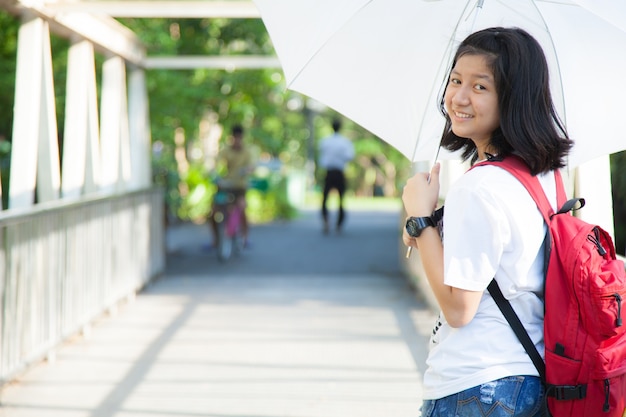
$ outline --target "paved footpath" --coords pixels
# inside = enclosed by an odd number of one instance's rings
[[[350,211],[344,232],[322,235],[317,213],[305,212],[296,221],[255,226],[252,233],[253,246],[234,262],[220,264],[214,255],[200,249],[210,239],[206,226],[184,225],[169,228],[167,273],[116,312],[96,322],[87,337],[77,337],[58,350],[55,361],[41,363],[1,391],[0,417],[403,417],[419,416],[421,385],[428,336],[435,317],[411,289],[400,271],[398,249],[398,213],[391,211]]]

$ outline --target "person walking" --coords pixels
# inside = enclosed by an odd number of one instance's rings
[[[322,168],[326,170],[323,192],[322,205],[321,211],[323,222],[323,231],[326,235],[329,230],[329,215],[327,207],[328,194],[334,189],[338,192],[339,202],[338,214],[336,224],[336,231],[340,232],[345,220],[345,211],[343,205],[343,199],[346,189],[346,182],[344,170],[347,163],[353,159],[355,154],[354,147],[351,141],[340,133],[342,125],[340,120],[336,118],[332,122],[333,134],[321,140],[319,147],[319,163]]]
[[[539,352],[544,355],[543,325],[544,245],[546,225],[531,196],[516,178],[500,167],[488,164],[468,171],[448,190],[441,234],[431,216],[438,203],[440,166],[437,162],[429,173],[416,173],[405,185],[402,198],[408,217],[403,235],[403,243],[419,250],[426,277],[442,311],[432,333],[424,381],[422,417],[466,416],[540,417],[544,403],[544,390],[536,368],[486,288],[494,277],[521,320]],[[550,91],[548,69],[545,56],[538,42],[525,31],[517,28],[496,27],[479,31],[468,36],[457,49],[440,104],[446,123],[440,144],[448,150],[461,151],[464,159],[474,163],[490,158],[520,157],[539,180],[556,210],[556,188],[554,171],[565,166],[565,159],[573,144],[555,111]]]

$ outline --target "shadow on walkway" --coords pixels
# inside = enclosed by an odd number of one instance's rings
[[[255,226],[251,231],[252,247],[232,262],[222,263],[203,248],[210,240],[207,226],[181,225],[168,229],[167,274],[138,295],[135,302],[122,307],[117,315],[99,320],[88,338],[78,338],[58,351],[56,362],[40,364],[2,392],[1,416],[19,417],[78,416],[100,417],[191,416],[281,417],[418,416],[421,399],[421,383],[428,337],[434,317],[408,285],[399,265],[398,242],[398,213],[390,211],[351,211],[343,233],[323,235],[317,213],[306,212],[296,221]]]

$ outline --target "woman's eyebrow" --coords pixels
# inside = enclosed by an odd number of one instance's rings
[[[470,77],[484,79],[488,81],[493,81],[493,77],[489,74],[485,73],[473,73],[468,75],[472,76]],[[460,75],[460,73],[458,70],[452,69],[451,72],[451,74]]]
[[[477,74],[473,74],[474,77],[488,80],[489,81],[493,80],[493,78],[490,74],[478,73]]]

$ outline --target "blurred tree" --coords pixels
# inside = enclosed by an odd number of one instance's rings
[[[16,57],[17,43],[17,32],[19,27],[14,17],[5,12],[0,9],[0,122],[0,173],[2,192],[2,208],[6,208],[8,203],[8,190],[10,166],[10,156],[13,115],[14,92],[15,86]]]
[[[188,182],[189,194],[197,201],[206,201],[207,195],[194,190],[197,186],[210,192],[210,183],[201,181],[203,170],[197,164],[207,167],[202,154],[196,150],[203,150],[201,122],[210,114],[215,116],[213,120],[227,133],[233,124],[242,123],[246,129],[246,140],[257,149],[263,161],[280,161],[283,167],[301,170],[306,163],[309,143],[316,141],[327,133],[327,123],[335,112],[323,108],[316,112],[312,133],[303,110],[305,99],[299,94],[286,90],[281,69],[269,69],[229,71],[208,69],[186,70],[149,70],[146,74],[150,104],[151,131],[154,147],[153,163],[155,180],[166,188],[168,201],[176,215],[197,216],[198,210],[185,209],[181,214],[178,209],[191,204],[182,202],[178,181]],[[273,48],[262,22],[257,19],[129,19],[117,19],[137,34],[146,47],[148,56],[201,55],[273,55]],[[357,161],[353,162],[348,173],[353,189],[364,195],[379,194],[381,189],[385,195],[393,194],[393,185],[405,179],[410,163],[396,151],[357,125],[348,121],[345,124],[367,166],[361,167]],[[11,142],[17,37],[19,19],[0,10],[0,104],[4,110],[0,115],[0,132]],[[68,40],[53,35],[51,40],[60,144],[62,150]],[[186,139],[185,148],[190,165],[186,178],[179,178],[175,156],[175,131],[182,129]],[[96,67],[99,90],[103,57],[96,52]],[[362,181],[367,170],[376,174],[374,184],[364,185]],[[272,200],[283,202],[289,200],[284,196]],[[271,183],[283,184],[277,180]]]
[[[626,151],[611,155],[611,168],[612,186],[613,204],[614,222],[616,241],[616,249],[619,254],[626,255],[626,170],[623,168],[626,167]]]
[[[0,134],[9,138],[12,131],[13,110],[16,66],[17,34],[19,27],[18,22],[12,15],[0,10],[0,108],[3,112],[0,116]]]
[[[306,136],[306,128],[299,113],[286,110],[286,103],[291,94],[285,91],[281,70],[269,69],[232,71],[208,69],[182,70],[152,70],[147,72],[152,137],[154,142],[159,144],[158,173],[157,180],[172,177],[163,173],[176,169],[174,157],[174,139],[176,130],[183,128],[190,165],[189,176],[183,174],[180,180],[188,182],[188,195],[205,207],[207,200],[214,189],[207,175],[205,183],[199,180],[197,165],[210,166],[204,159],[211,156],[203,153],[208,147],[201,141],[206,140],[202,121],[218,125],[225,137],[234,124],[242,124],[246,131],[246,142],[255,148],[264,160],[283,158],[283,163],[293,166],[302,162],[304,156],[300,146],[292,146],[288,159],[283,151],[294,141]],[[122,23],[134,31],[146,46],[148,56],[168,55],[221,56],[271,53],[267,34],[261,22],[253,19],[230,20],[226,19],[119,19]],[[170,190],[170,206],[178,216],[202,218],[202,210],[191,209],[191,203],[183,198],[178,191]],[[160,182],[169,188],[171,184]]]

